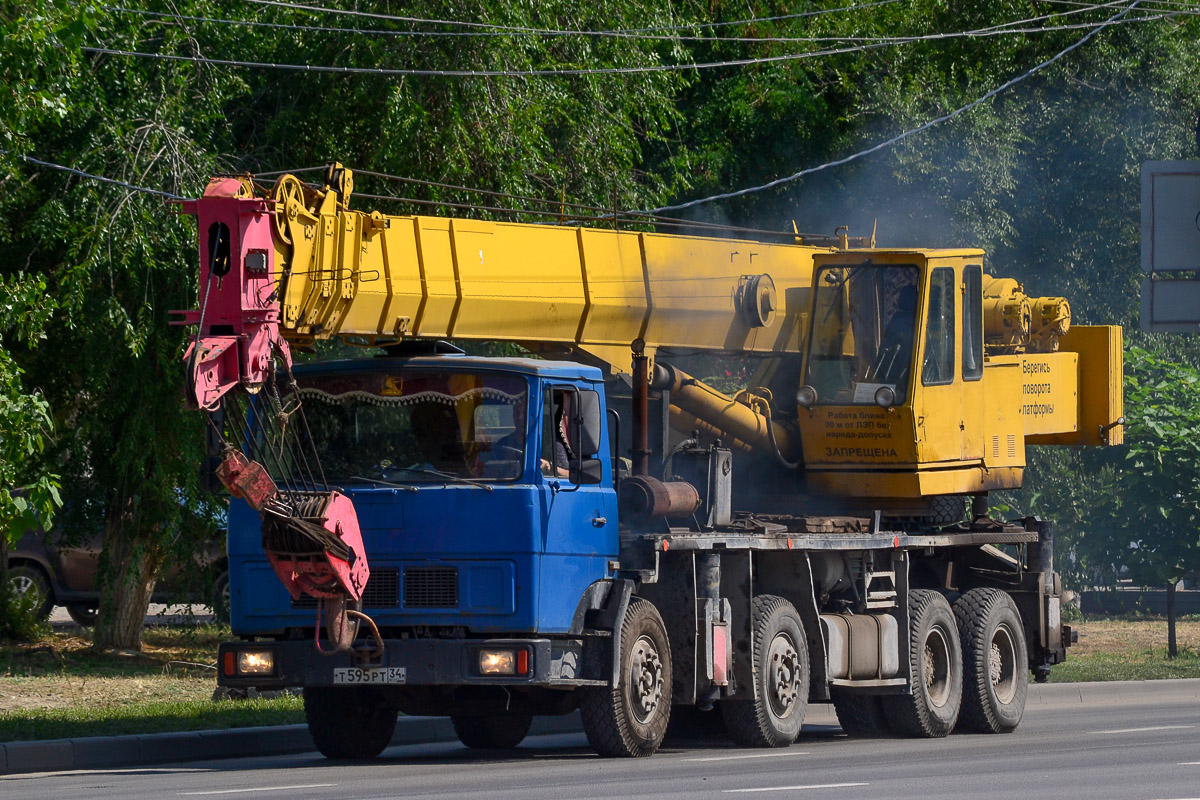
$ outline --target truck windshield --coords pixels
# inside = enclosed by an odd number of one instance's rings
[[[817,403],[842,405],[874,404],[876,392],[883,386],[889,386],[900,403],[907,397],[914,351],[919,271],[915,265],[859,265],[825,267],[817,272],[814,311],[805,382],[817,390]]]
[[[378,481],[386,483],[442,483],[448,481],[514,481],[524,472],[527,386],[522,378],[510,375],[371,371],[302,376],[299,394],[316,449],[328,481],[332,483]]]

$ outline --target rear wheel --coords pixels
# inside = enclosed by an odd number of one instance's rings
[[[890,736],[891,732],[884,712],[880,695],[853,693],[833,688],[831,695],[837,719],[846,735],[853,738],[880,738]]]
[[[1029,673],[1027,651],[1023,625],[1016,605],[1006,592],[990,588],[980,588],[964,593],[953,606],[961,637],[964,667],[962,708],[958,725],[960,729],[989,733],[1007,733],[1015,729],[1022,719],[1028,687]]]
[[[736,744],[749,747],[785,747],[794,742],[800,731],[808,700],[810,668],[807,645],[800,618],[792,604],[779,596],[765,595],[754,598],[753,607],[753,661],[755,700],[724,700],[720,705],[730,737]]]
[[[909,600],[910,634],[909,645],[912,691],[911,695],[886,695],[881,698],[885,714],[892,731],[902,735],[924,738],[939,738],[948,735],[956,724],[962,700],[962,653],[957,624],[948,601],[938,591],[912,590]]]
[[[9,567],[8,574],[9,585],[16,597],[29,603],[39,621],[44,620],[49,616],[54,604],[53,597],[49,581],[41,569],[30,564],[21,564]]]
[[[90,627],[95,625],[98,617],[98,609],[94,606],[86,604],[67,604],[66,609],[68,614],[72,620],[82,627]]]
[[[451,715],[451,721],[455,732],[459,739],[465,746],[476,749],[511,749],[517,747],[526,736],[532,723],[532,714],[507,713],[498,715],[478,716]]]
[[[652,604],[636,596],[629,603],[621,628],[621,643],[618,684],[610,688],[588,688],[581,690],[580,708],[584,730],[592,747],[601,755],[609,757],[651,756],[659,747],[665,735],[671,711],[672,683],[670,643],[661,617]]]
[[[305,713],[309,731],[318,750],[329,759],[369,758],[377,756],[388,745],[395,730],[398,709],[389,704],[376,692],[366,687],[309,687],[304,690]]]

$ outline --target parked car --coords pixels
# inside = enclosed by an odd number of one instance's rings
[[[26,534],[9,552],[9,582],[20,595],[34,594],[38,619],[46,619],[55,605],[64,606],[72,619],[80,625],[89,626],[95,623],[99,601],[99,562],[103,539],[99,532],[81,542],[75,537],[68,539],[57,529],[49,533],[39,532]],[[154,595],[154,602],[181,602],[190,600],[211,605],[219,617],[228,612],[228,574],[224,530],[218,538],[198,559],[194,568],[172,570],[160,580]]]

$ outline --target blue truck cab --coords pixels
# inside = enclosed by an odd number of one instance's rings
[[[454,690],[499,684],[565,688],[583,683],[583,633],[586,612],[602,605],[610,589],[618,552],[617,502],[605,415],[603,376],[598,369],[577,364],[521,358],[482,358],[457,354],[402,358],[374,358],[297,367],[297,395],[282,398],[285,406],[301,403],[326,483],[353,499],[371,570],[361,607],[380,629],[382,655],[367,647],[325,656],[312,643],[321,629],[316,598],[292,597],[276,577],[263,552],[260,515],[236,500],[228,520],[232,631],[244,640],[224,647],[222,685],[321,687],[372,683],[407,713],[449,713],[470,694]],[[296,460],[294,481],[316,470]],[[545,697],[530,703],[544,712]]]

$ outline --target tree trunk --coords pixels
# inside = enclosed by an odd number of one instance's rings
[[[1176,590],[1176,581],[1173,579],[1167,583],[1167,613],[1168,635],[1168,658],[1175,659],[1178,655],[1176,632],[1176,616],[1175,612]]]
[[[114,649],[140,651],[142,628],[157,578],[159,557],[154,543],[137,541],[137,528],[127,519],[106,524],[104,550],[101,557],[101,587],[99,613],[94,636],[94,647],[99,650]]]

